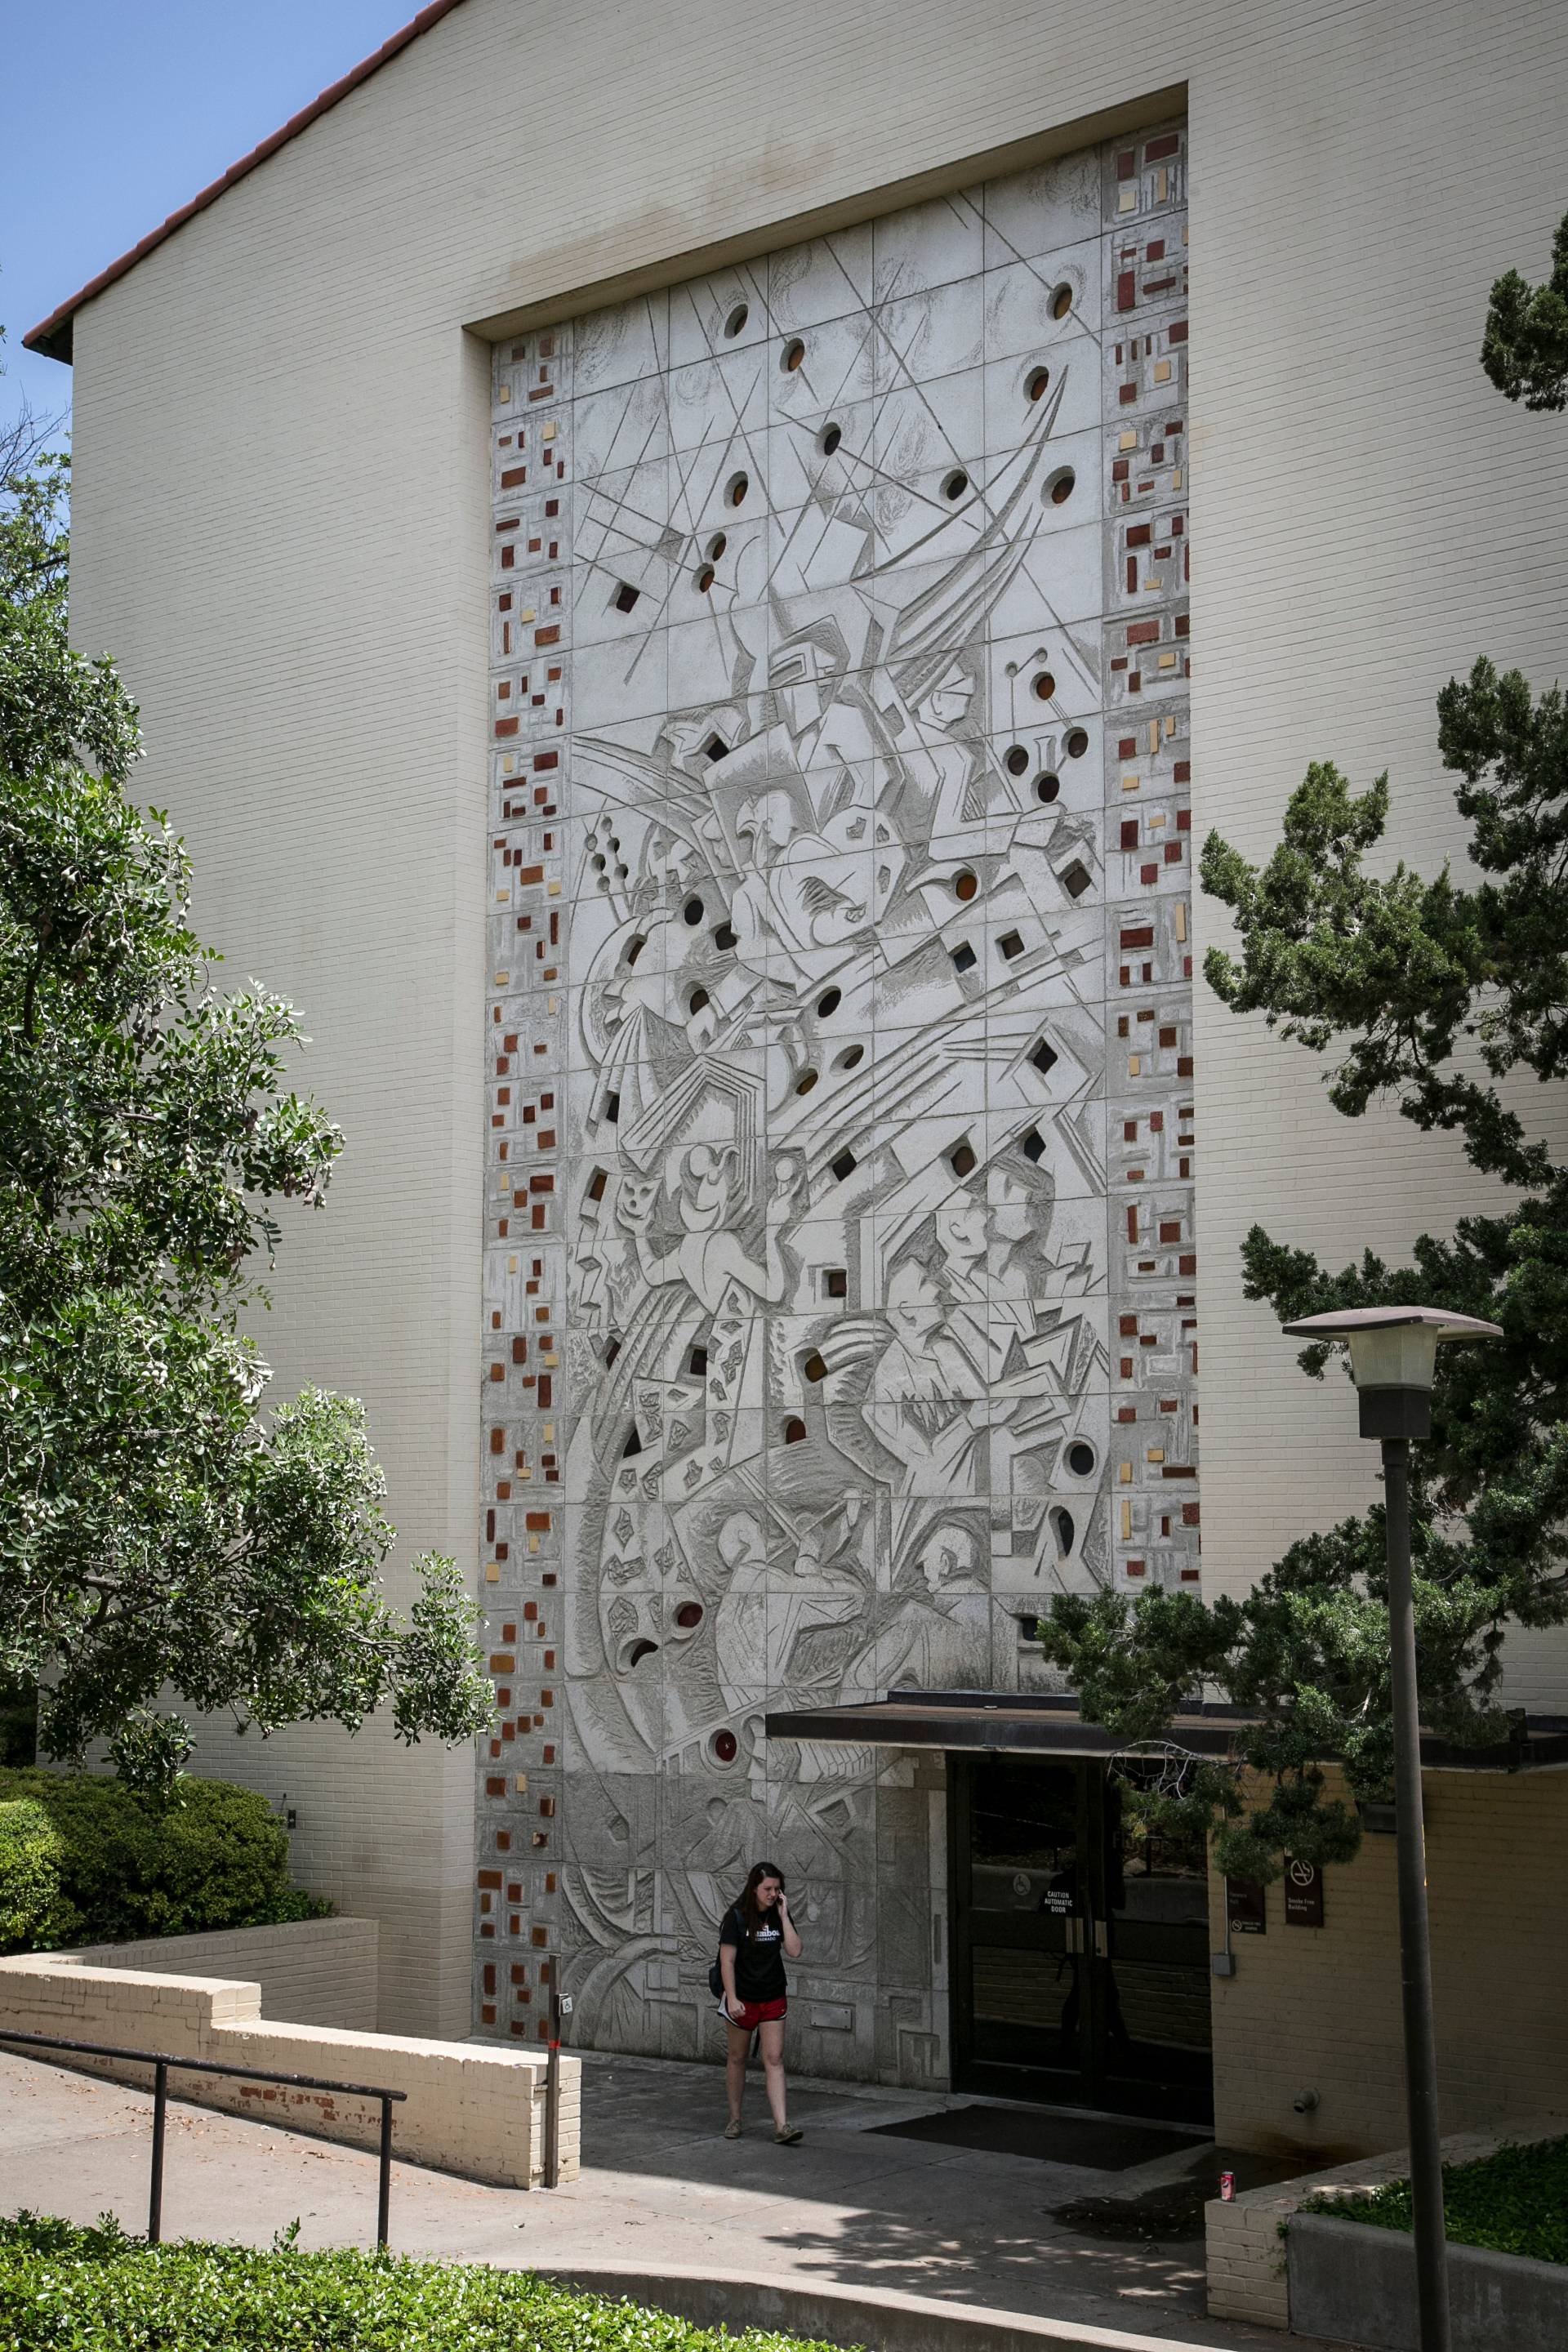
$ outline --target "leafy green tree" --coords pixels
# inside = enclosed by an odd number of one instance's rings
[[[1552,275],[1545,284],[1533,288],[1518,271],[1510,269],[1493,285],[1482,349],[1482,363],[1491,382],[1511,400],[1522,399],[1530,409],[1560,411],[1568,405],[1568,219],[1566,215],[1553,239]]]
[[[1505,1741],[1510,1727],[1499,1698],[1505,1631],[1568,1621],[1568,1165],[1525,1110],[1526,1085],[1568,1076],[1568,706],[1557,687],[1536,698],[1522,676],[1483,659],[1437,697],[1438,746],[1468,829],[1473,881],[1366,871],[1389,813],[1386,775],[1358,795],[1331,764],[1313,764],[1288,806],[1281,844],[1260,869],[1214,834],[1202,851],[1202,886],[1231,910],[1239,946],[1206,956],[1204,974],[1221,1000],[1332,1062],[1329,1098],[1351,1119],[1387,1099],[1421,1131],[1454,1133],[1479,1175],[1500,1181],[1497,1208],[1466,1216],[1450,1235],[1415,1238],[1409,1265],[1389,1265],[1371,1254],[1338,1271],[1255,1225],[1243,1246],[1244,1291],[1288,1322],[1318,1311],[1420,1301],[1497,1321],[1502,1341],[1439,1350],[1430,1442],[1412,1448],[1412,1512],[1422,1721],[1440,1737],[1471,1746]],[[1047,1650],[1079,1689],[1083,1712],[1131,1741],[1161,1737],[1187,1696],[1205,1685],[1250,1717],[1236,1744],[1265,1793],[1249,1801],[1230,1772],[1204,1767],[1173,1809],[1218,1822],[1217,1860],[1235,1875],[1271,1878],[1287,1854],[1329,1863],[1348,1858],[1360,1840],[1355,1811],[1325,1797],[1323,1762],[1338,1759],[1356,1796],[1385,1795],[1393,1770],[1382,1505],[1296,1542],[1247,1595],[1206,1603],[1184,1593],[1060,1599],[1040,1630]],[[1557,305],[1521,306],[1511,274],[1494,288],[1492,319],[1512,323],[1510,377],[1536,407],[1559,406],[1567,351],[1567,222],[1558,239]],[[1299,1360],[1317,1378],[1333,1349],[1317,1345]],[[1489,327],[1485,365],[1495,382],[1502,347]]]
[[[213,955],[189,928],[190,861],[163,814],[135,809],[124,789],[141,745],[136,710],[110,661],[73,652],[67,635],[63,459],[6,476],[0,499],[0,1686],[38,1685],[39,1746],[68,1759],[106,1737],[122,1780],[167,1792],[191,1744],[184,1722],[160,1706],[163,1691],[259,1727],[324,1717],[353,1727],[387,1704],[400,1737],[462,1740],[489,1722],[492,1702],[472,1640],[475,1613],[452,1561],[426,1557],[407,1621],[389,1611],[378,1576],[393,1538],[360,1404],[311,1388],[264,1416],[268,1368],[241,1323],[279,1235],[268,1206],[285,1199],[320,1207],[342,1139],[317,1105],[285,1086],[286,1061],[303,1039],[294,1009],[259,986],[221,993]]]

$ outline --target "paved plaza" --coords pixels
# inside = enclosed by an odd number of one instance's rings
[[[584,2059],[583,2177],[555,2192],[500,2190],[405,2164],[395,2168],[391,2243],[406,2253],[561,2271],[722,2272],[873,2294],[909,2294],[1005,2314],[1076,2322],[1226,2352],[1282,2345],[1279,2336],[1205,2318],[1201,2238],[1108,2238],[1055,2217],[1083,2200],[1139,2199],[1177,2210],[1180,2185],[1214,2160],[1213,2150],[1185,2144],[1119,2172],[888,2134],[881,2126],[973,2102],[816,2084],[796,2086],[791,2114],[807,2131],[798,2148],[773,2146],[759,2084],[750,2092],[747,2133],[737,2144],[722,2140],[723,2082],[715,2069],[670,2063],[590,2056]],[[220,2237],[262,2244],[298,2216],[306,2246],[371,2242],[375,2217],[374,2156],[171,2102],[163,2210],[165,2236]],[[84,2222],[111,2210],[133,2231],[144,2228],[151,2108],[149,2096],[0,2053],[0,2169],[5,2211],[23,2204]]]

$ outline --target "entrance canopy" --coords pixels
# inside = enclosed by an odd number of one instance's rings
[[[1089,1759],[1111,1757],[1132,1745],[1101,1727],[1081,1721],[1075,1696],[977,1691],[932,1692],[896,1687],[883,1699],[837,1706],[774,1711],[764,1717],[768,1738],[941,1750],[1026,1753]],[[1512,1771],[1568,1767],[1568,1721],[1555,1717],[1521,1718],[1509,1742],[1486,1748],[1465,1747],[1425,1734],[1422,1740],[1422,1760],[1428,1769]],[[1160,1738],[1200,1754],[1225,1755],[1246,1718],[1234,1707],[1197,1707],[1174,1718]]]

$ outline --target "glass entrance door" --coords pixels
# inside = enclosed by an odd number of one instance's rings
[[[1212,2116],[1205,1856],[1138,1835],[1124,1821],[1119,1789],[1098,1764],[955,1757],[950,1759],[950,1853],[952,1860],[952,2020],[954,2087],[1193,2120]]]

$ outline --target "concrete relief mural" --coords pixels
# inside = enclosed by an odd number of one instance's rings
[[[766,1851],[802,1888],[799,2064],[925,2081],[942,2065],[939,1772],[870,1750],[763,1741],[768,1708],[879,1697],[891,1688],[1043,1688],[1030,1623],[1058,1591],[1197,1576],[1185,630],[1184,134],[1173,129],[968,192],[501,346],[496,355],[490,1203],[487,1259],[487,1613],[503,1727],[483,1766],[478,1923],[480,2030],[534,2035],[550,1969],[575,1994],[578,2040],[689,2055],[718,2042],[705,1981],[720,1916],[751,1859]]]

